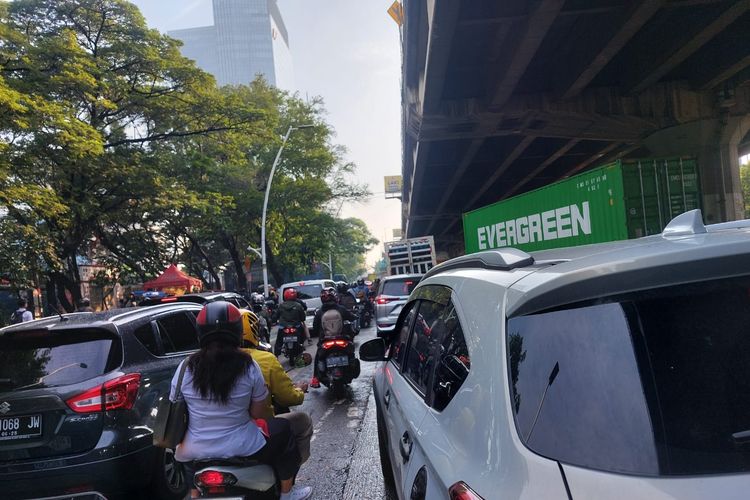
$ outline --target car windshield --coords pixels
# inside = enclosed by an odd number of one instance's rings
[[[382,295],[397,296],[409,296],[421,279],[415,276],[414,278],[399,278],[385,281],[383,285]]]
[[[318,284],[308,284],[295,286],[293,288],[297,290],[298,298],[303,299],[311,299],[320,297],[320,293],[322,289],[322,285]]]
[[[7,392],[33,388],[50,387],[74,384],[102,375],[114,367],[119,350],[112,347],[118,344],[111,338],[104,338],[96,333],[84,332],[67,332],[63,335],[50,333],[45,331],[28,331],[4,336],[0,341],[0,392]]]
[[[635,293],[603,303],[590,304],[510,319],[507,326],[512,401],[519,433],[529,447],[540,454],[564,462],[608,471],[652,475],[679,475],[750,472],[750,337],[747,326],[750,322],[750,278],[740,278]]]

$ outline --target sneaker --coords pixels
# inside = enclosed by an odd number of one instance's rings
[[[313,388],[320,388],[320,383],[317,377],[312,377],[310,381],[309,386]]]
[[[309,486],[302,487],[294,486],[290,492],[281,494],[280,500],[304,500],[310,498],[312,493],[312,488]]]

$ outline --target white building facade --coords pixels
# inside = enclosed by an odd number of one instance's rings
[[[293,66],[289,47],[288,34],[279,10],[276,0],[213,0],[214,26],[168,31],[169,36],[181,40],[183,44],[182,51],[183,55],[196,61],[197,65],[214,76],[220,86],[229,85],[248,84],[261,74],[270,84],[286,90],[294,90]]]

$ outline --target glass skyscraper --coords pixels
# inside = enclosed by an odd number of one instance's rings
[[[171,31],[167,34],[183,42],[182,53],[187,57],[196,61],[199,67],[214,75],[219,85],[249,84],[258,75],[262,75],[271,84],[286,90],[294,90],[292,59],[289,51],[288,34],[279,10],[276,0],[213,0],[214,26]]]

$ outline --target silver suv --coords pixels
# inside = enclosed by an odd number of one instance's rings
[[[360,347],[360,358],[369,361],[384,361],[374,379],[381,463],[384,476],[399,498],[526,499],[746,499],[750,483],[750,220],[704,227],[698,210],[676,217],[659,236],[528,254],[514,249],[495,250],[464,256],[441,264],[427,273],[404,307],[391,339],[376,338]]]
[[[375,319],[377,334],[379,336],[392,332],[401,311],[409,296],[422,278],[422,274],[403,274],[384,277],[380,283],[375,300]]]

